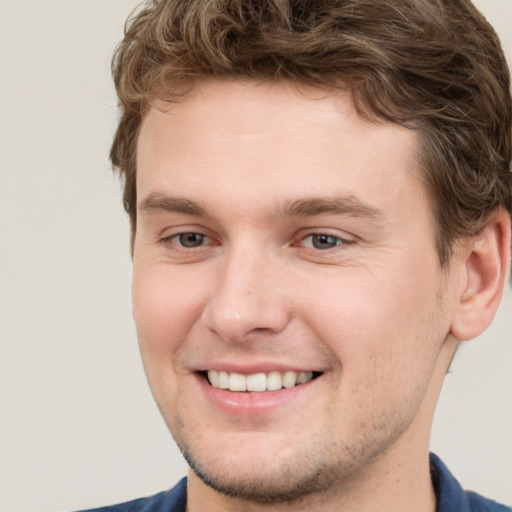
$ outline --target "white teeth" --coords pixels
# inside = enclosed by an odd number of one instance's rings
[[[208,374],[208,378],[213,387],[217,388],[221,387],[219,385],[219,372],[209,371]]]
[[[267,381],[266,375],[263,373],[256,373],[258,374],[247,375],[247,390],[253,392],[259,392],[266,391]]]
[[[229,391],[247,391],[247,379],[245,375],[236,373],[231,373],[229,376]]]
[[[297,378],[297,384],[302,384],[312,379],[312,372],[299,372]]]
[[[297,381],[297,373],[293,371],[286,371],[283,376],[282,383],[285,388],[291,388],[295,386]]]
[[[208,379],[213,388],[227,389],[238,392],[248,391],[252,392],[275,391],[283,388],[290,388],[310,381],[313,377],[313,372],[300,372],[290,371],[282,372],[274,371],[267,373],[259,373],[248,375],[237,373],[229,373],[225,371],[220,371],[210,370],[208,373]]]
[[[218,387],[221,389],[228,389],[229,387],[229,375],[228,373],[224,371],[220,371],[219,373],[218,371]]]
[[[267,390],[272,391],[276,390],[280,390],[282,387],[282,377],[280,372],[274,371],[270,372],[267,376]]]

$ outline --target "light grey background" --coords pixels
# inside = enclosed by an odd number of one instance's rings
[[[163,424],[148,392],[139,357],[130,306],[130,271],[128,223],[121,209],[120,187],[111,174],[106,156],[116,121],[115,100],[109,74],[110,58],[127,15],[136,2],[132,0],[0,0],[0,373],[0,510],[6,512],[55,511],[97,506],[146,495],[172,486],[187,469]],[[476,341],[467,343],[459,353],[440,400],[432,441],[433,450],[442,456],[464,485],[512,505],[512,294],[509,290],[492,330]],[[481,0],[477,3],[497,28],[512,62],[512,0]]]

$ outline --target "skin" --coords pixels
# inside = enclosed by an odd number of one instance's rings
[[[137,169],[138,218],[134,249],[133,308],[144,366],[154,397],[171,432],[192,467],[188,484],[188,511],[242,510],[435,511],[435,501],[428,466],[428,442],[434,408],[445,373],[458,344],[453,329],[461,319],[461,301],[470,280],[476,290],[483,279],[468,277],[468,245],[457,246],[449,269],[441,269],[436,252],[430,198],[418,178],[417,143],[415,132],[387,123],[370,124],[358,117],[347,95],[322,93],[312,90],[304,94],[285,84],[261,84],[233,81],[204,81],[176,106],[157,102],[144,119],[138,143]],[[207,383],[198,370],[235,368],[242,373],[287,368],[320,371],[320,376],[266,412],[240,406],[226,410],[210,400]],[[183,233],[201,234],[197,247],[183,247]],[[333,245],[323,249],[315,246],[314,234],[326,234]]]

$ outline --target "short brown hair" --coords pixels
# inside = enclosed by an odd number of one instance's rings
[[[356,107],[362,116],[392,122],[416,130],[419,134],[422,177],[432,197],[436,229],[436,242],[441,264],[447,264],[454,239],[478,233],[492,213],[501,208],[512,213],[511,130],[512,113],[509,72],[497,34],[469,0],[154,0],[146,2],[130,16],[125,27],[125,35],[114,56],[113,73],[121,114],[110,155],[112,164],[124,177],[124,205],[130,217],[133,237],[136,226],[136,145],[142,118],[154,99],[175,101],[187,86],[202,78],[231,77],[254,80],[285,80],[321,88],[350,90]]]

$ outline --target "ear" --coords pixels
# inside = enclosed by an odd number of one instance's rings
[[[458,340],[468,340],[474,338],[480,334],[491,324],[500,303],[507,278],[511,255],[511,220],[508,212],[500,210],[493,215],[482,232],[470,239],[463,249],[464,279],[465,284],[461,289],[457,301],[456,310],[453,318],[451,332]]]

